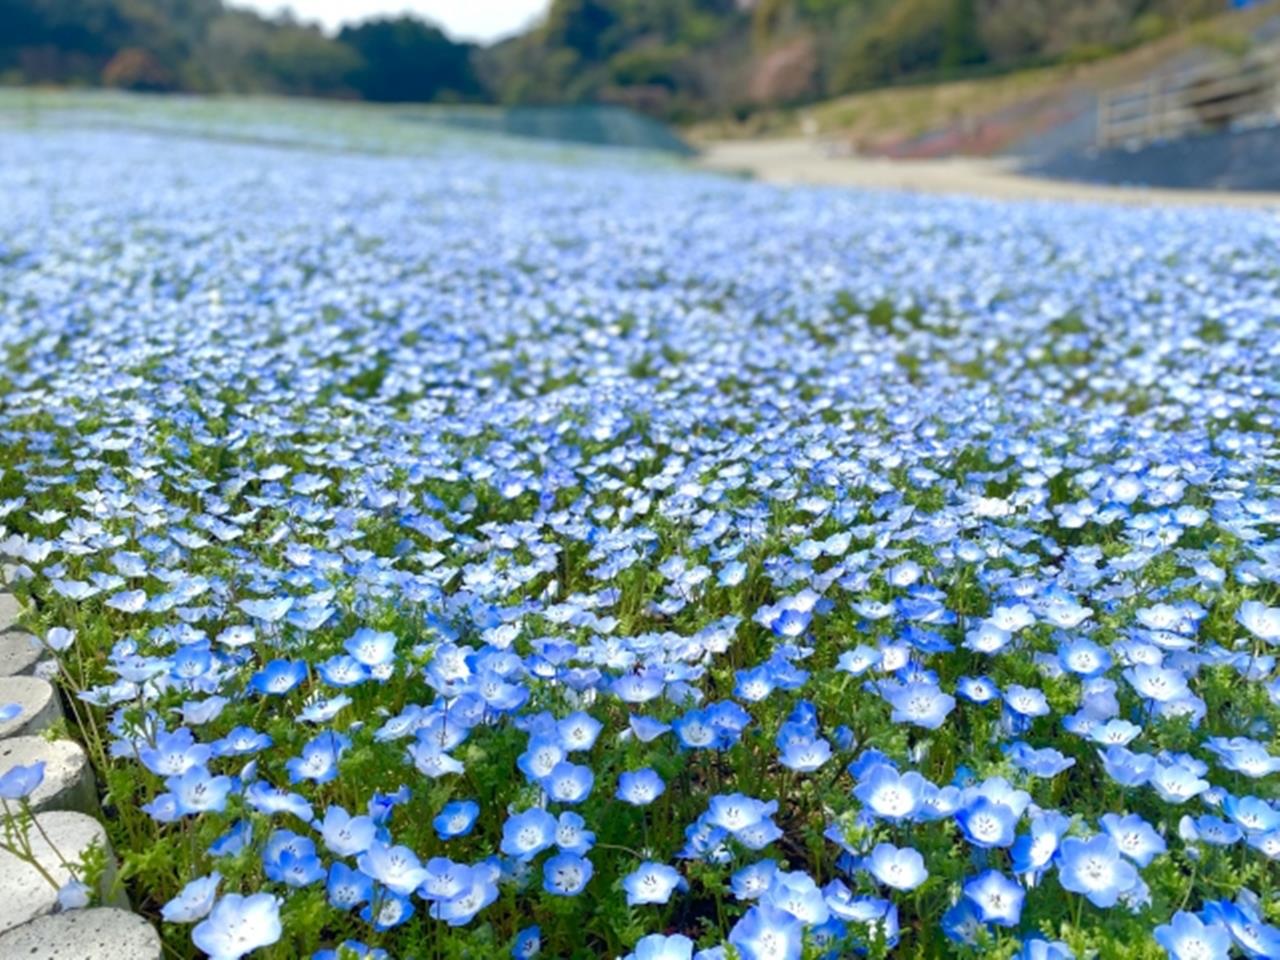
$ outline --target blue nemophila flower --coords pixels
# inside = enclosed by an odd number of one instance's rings
[[[154,742],[142,745],[137,751],[138,759],[153,773],[162,777],[178,776],[188,771],[191,767],[206,764],[212,752],[210,745],[197,743],[189,728],[182,727],[172,732],[162,732],[156,735]]]
[[[853,675],[858,676],[875,667],[880,663],[881,655],[880,650],[864,645],[859,645],[853,649],[842,652],[838,660],[837,668]]]
[[[176,812],[180,815],[195,815],[210,811],[221,811],[225,809],[227,798],[234,786],[232,778],[225,775],[214,775],[205,766],[191,766],[184,774],[168,778],[164,783],[173,796]]]
[[[1186,677],[1176,670],[1145,663],[1128,668],[1124,675],[1136,693],[1142,697],[1160,703],[1167,703],[1185,696],[1189,693]]]
[[[1019,923],[1026,890],[997,870],[988,870],[966,881],[963,887],[964,896],[974,907],[981,922],[1010,927]]]
[[[324,683],[332,687],[341,688],[353,687],[365,682],[371,676],[368,668],[355,658],[347,654],[341,654],[330,657],[316,665],[317,672]]]
[[[144,590],[126,590],[113,595],[105,601],[105,605],[114,609],[128,613],[137,613],[143,610],[148,600],[148,593]]]
[[[394,846],[376,840],[357,858],[357,865],[362,872],[394,893],[407,898],[428,875],[416,854],[407,847],[398,845]]]
[[[899,821],[910,819],[917,813],[923,800],[926,782],[920,774],[914,771],[902,774],[888,764],[875,763],[860,776],[853,793],[871,814],[888,820]]]
[[[1245,835],[1240,827],[1221,818],[1211,815],[1206,815],[1196,818],[1184,814],[1179,823],[1179,834],[1186,843],[1191,844],[1202,842],[1217,846],[1229,846],[1239,841]],[[1193,854],[1199,853],[1192,846],[1186,852]]]
[[[945,936],[953,942],[972,947],[978,946],[980,939],[987,931],[976,904],[967,897],[963,897],[944,912],[940,923]]]
[[[734,695],[749,702],[759,702],[767,698],[774,688],[774,672],[770,664],[766,663],[754,668],[737,671],[734,691]]]
[[[1238,894],[1235,902],[1221,901],[1212,901],[1204,903],[1203,918],[1208,923],[1220,923],[1227,928],[1235,942],[1246,955],[1252,957],[1266,957],[1280,955],[1280,928],[1264,922],[1260,914],[1261,907],[1258,896],[1246,888]]]
[[[338,948],[321,950],[313,954],[311,960],[389,960],[389,954],[381,948],[372,948],[359,941],[349,939],[344,941]]]
[[[692,710],[673,721],[672,726],[682,748],[693,749],[717,748],[724,745],[722,732],[712,722],[707,712],[703,710]]]
[[[752,900],[757,899],[768,890],[777,871],[777,862],[772,860],[761,860],[742,868],[732,875],[730,885],[734,896],[741,900]]]
[[[247,600],[241,601],[236,605],[248,615],[268,623],[275,623],[283,619],[293,606],[295,600],[291,597],[279,597],[262,600]]]
[[[1088,733],[1089,739],[1106,747],[1118,746],[1122,747],[1126,746],[1142,733],[1142,728],[1136,724],[1119,718],[1113,718],[1092,728]]]
[[[541,948],[541,930],[539,926],[535,925],[521,930],[514,939],[511,952],[512,960],[530,960],[540,954]]]
[[[252,676],[249,689],[264,695],[283,695],[292,690],[306,678],[307,672],[306,663],[279,659],[274,659]]]
[[[980,848],[1008,847],[1013,844],[1019,815],[1007,804],[994,802],[980,795],[956,812],[955,818],[968,842]]]
[[[662,692],[665,685],[664,677],[661,671],[647,670],[640,673],[626,674],[614,681],[611,688],[613,693],[625,703],[634,704],[645,703],[658,697]]]
[[[546,811],[535,807],[509,817],[503,825],[503,836],[500,849],[503,853],[523,861],[531,860],[554,843],[557,829],[556,818]]]
[[[585,712],[577,712],[557,722],[557,730],[561,744],[567,752],[589,751],[594,745],[603,727],[600,722]]]
[[[958,679],[956,683],[956,694],[975,704],[984,704],[990,702],[1000,696],[1000,690],[993,680],[988,677],[982,676],[977,677],[965,676]]]
[[[950,818],[959,810],[965,799],[964,794],[956,785],[937,786],[926,781],[922,794],[920,806],[914,817],[923,822],[932,822]]]
[[[621,800],[635,806],[645,806],[657,799],[665,791],[665,784],[659,775],[651,769],[646,768],[636,771],[625,771],[620,774],[616,796]]]
[[[1230,954],[1232,943],[1230,931],[1221,923],[1205,923],[1196,915],[1183,911],[1177,911],[1169,924],[1162,924],[1155,929],[1154,938],[1165,950],[1170,960],[1226,960]]]
[[[65,912],[83,909],[89,905],[93,897],[93,891],[85,882],[73,878],[60,886],[56,895],[57,908],[59,912]]]
[[[1058,658],[1066,670],[1084,677],[1093,677],[1104,673],[1112,664],[1112,658],[1108,651],[1087,637],[1074,637],[1058,646]]]
[[[803,948],[803,926],[801,921],[783,910],[767,905],[758,905],[752,907],[735,925],[730,932],[728,940],[744,960],[800,960]]]
[[[216,902],[209,916],[196,925],[192,933],[192,942],[213,960],[238,960],[260,947],[268,946],[278,941],[282,932],[280,917],[281,900],[265,892],[246,896],[232,893],[225,895]]]
[[[56,626],[49,629],[44,638],[44,644],[56,653],[66,652],[75,641],[77,635],[76,631],[64,627]]]
[[[708,824],[736,834],[757,824],[774,813],[777,808],[776,802],[759,800],[742,794],[718,794],[709,801],[706,817]]]
[[[466,882],[462,889],[446,899],[438,899],[431,907],[431,916],[444,921],[451,926],[463,926],[469,924],[479,912],[494,902],[498,898],[497,873],[486,865],[481,864],[466,871]]]
[[[325,731],[315,737],[304,746],[299,757],[291,758],[284,764],[292,784],[307,780],[319,784],[328,783],[337,777],[339,759],[350,746],[350,739],[341,734]]]
[[[551,801],[562,803],[575,804],[582,802],[590,794],[594,781],[594,775],[590,767],[563,761],[555,765],[540,783]]]
[[[367,813],[377,826],[385,826],[396,807],[408,803],[413,794],[407,786],[402,785],[394,792],[385,794],[377,790],[371,797],[366,805]]]
[[[308,823],[314,819],[312,808],[306,798],[299,794],[272,787],[264,781],[257,780],[245,789],[244,798],[250,807],[264,814],[289,813]]]
[[[1075,766],[1075,758],[1066,756],[1054,748],[1035,749],[1020,741],[1007,747],[1007,752],[1013,764],[1030,776],[1042,778],[1052,778]]]
[[[1109,813],[1102,816],[1099,822],[1104,831],[1115,840],[1120,852],[1139,866],[1145,868],[1154,857],[1165,852],[1167,848],[1165,841],[1148,822],[1138,815],[1132,814],[1123,817],[1117,814]]]
[[[433,827],[440,838],[446,840],[466,835],[470,833],[480,812],[479,804],[470,800],[448,802],[433,820]]]
[[[832,754],[830,743],[821,737],[802,737],[789,738],[783,746],[779,762],[783,765],[798,772],[809,773],[818,769],[829,760]]]
[[[1038,689],[1025,687],[1018,684],[1009,684],[1004,691],[1004,702],[1009,711],[1018,719],[1024,721],[1034,718],[1047,715],[1051,710],[1044,692]]]
[[[441,902],[449,900],[465,892],[473,884],[475,868],[444,857],[433,857],[426,864],[424,878],[418,888],[417,892],[419,896],[427,900]]]
[[[348,654],[367,669],[371,675],[386,678],[386,671],[379,669],[395,660],[396,635],[390,632],[373,630],[362,626],[342,645]]]
[[[236,856],[252,842],[253,830],[252,824],[248,819],[236,821],[229,830],[222,835],[209,846],[209,856],[218,857]]]
[[[1019,835],[1014,842],[1010,851],[1015,875],[1029,875],[1036,879],[1047,869],[1058,851],[1060,841],[1070,827],[1071,820],[1057,811],[1045,811],[1031,818],[1029,832]]]
[[[639,741],[646,743],[651,742],[671,730],[671,726],[656,719],[637,714],[632,714],[629,719],[630,730]]]
[[[1280,607],[1269,607],[1256,600],[1247,600],[1241,604],[1236,613],[1236,619],[1252,636],[1269,644],[1280,643]]]
[[[302,887],[315,883],[324,878],[325,870],[316,852],[314,842],[308,837],[298,835],[286,830],[277,830],[268,839],[263,852],[263,870],[268,878],[292,887]]]
[[[464,772],[465,765],[449,754],[440,746],[438,738],[423,730],[419,730],[418,739],[408,747],[406,752],[414,767],[418,772],[434,780],[450,775]]]
[[[1109,834],[1099,834],[1087,840],[1069,836],[1062,841],[1059,854],[1058,871],[1059,881],[1064,889],[1084,896],[1097,907],[1106,908],[1113,906],[1125,892],[1131,889],[1139,879],[1136,869],[1122,857],[1118,844]]]
[[[531,737],[525,752],[517,759],[517,766],[529,780],[536,783],[549,776],[554,768],[566,759],[567,751],[557,737]]]
[[[372,899],[361,909],[359,916],[364,922],[373,926],[374,930],[380,933],[396,928],[409,920],[415,912],[414,904],[407,896],[394,892],[383,891],[376,899]]]
[[[565,896],[576,896],[584,889],[594,871],[590,860],[572,853],[561,853],[546,859],[543,868],[543,888],[554,895]]]
[[[690,960],[693,956],[694,942],[682,934],[665,935],[661,934],[650,934],[637,941],[634,950],[626,956],[623,960]]]
[[[923,857],[919,852],[911,848],[899,848],[887,843],[881,843],[876,846],[864,862],[867,869],[879,882],[898,890],[911,890],[923,883],[928,876]]]
[[[1016,960],[1075,960],[1075,955],[1067,944],[1062,941],[1049,941],[1038,938],[1032,938],[1023,941],[1022,947],[1016,956]]]
[[[888,690],[884,695],[893,708],[891,718],[894,722],[911,724],[932,730],[939,729],[955,706],[956,700],[932,683],[924,682],[912,682],[903,686]]]
[[[1217,754],[1224,768],[1257,779],[1280,771],[1280,757],[1271,756],[1264,744],[1246,737],[1223,738],[1219,737],[1210,737],[1204,743],[1205,748]]]
[[[807,872],[798,871],[777,871],[768,890],[761,897],[761,905],[770,905],[783,910],[810,926],[825,923],[830,913],[824,894]]]
[[[37,761],[28,765],[14,765],[0,777],[0,798],[8,800],[17,800],[27,797],[37,789],[44,780],[45,761]]]
[[[1201,778],[1204,772],[1204,767],[1182,760],[1175,760],[1171,762],[1156,762],[1154,768],[1149,777],[1150,784],[1166,803],[1181,804],[1209,789],[1210,784]]]
[[[623,888],[626,893],[627,903],[632,906],[640,904],[664,904],[668,902],[673,891],[677,889],[686,889],[687,885],[683,878],[675,869],[665,864],[646,862],[623,878]]]
[[[1112,746],[1103,751],[1099,751],[1099,755],[1102,760],[1104,769],[1111,779],[1125,786],[1139,786],[1148,782],[1156,769],[1156,758],[1148,754],[1135,753],[1120,746]]]
[[[336,859],[330,866],[326,884],[326,894],[329,904],[338,910],[349,911],[370,901],[374,895],[373,880],[361,871],[350,867]]]
[[[764,817],[750,825],[733,832],[732,836],[737,843],[748,850],[759,851],[778,840],[784,836],[783,830],[769,817]]]
[[[216,870],[208,875],[188,882],[178,894],[164,905],[161,911],[162,918],[168,923],[195,923],[209,914],[213,907],[221,877]]]
[[[555,844],[561,852],[573,853],[583,857],[595,844],[595,833],[589,830],[583,817],[572,811],[566,811],[561,813],[556,822]]]
[[[1229,794],[1222,801],[1223,812],[1237,825],[1247,833],[1265,833],[1280,827],[1280,812],[1270,803],[1260,798],[1252,796],[1239,797]]]
[[[1280,830],[1273,830],[1265,832],[1246,833],[1245,839],[1248,846],[1258,851],[1270,860],[1280,860]]]
[[[337,856],[355,856],[368,850],[374,841],[376,834],[376,827],[372,819],[366,815],[350,815],[342,806],[332,805],[326,809],[324,818],[319,827],[324,845],[329,851]]]

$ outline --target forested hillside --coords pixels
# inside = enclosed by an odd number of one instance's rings
[[[929,79],[1061,60],[1093,58],[1157,36],[1193,20],[1226,9],[1226,0],[555,0],[543,27],[478,54],[482,76],[498,98],[511,103],[604,98],[675,116],[703,115],[758,105],[797,102],[910,79]]]
[[[268,92],[390,100],[491,100],[506,103],[616,102],[677,120],[805,101],[885,84],[1010,69],[1037,63],[1099,57],[1226,8],[1228,0],[553,0],[544,21],[521,36],[485,50],[454,42],[436,27],[406,16],[347,27],[336,38],[288,18],[266,19],[215,0],[0,0],[0,79],[8,82],[98,84],[145,90]]]
[[[337,38],[288,18],[267,19],[213,0],[0,0],[0,80],[10,82],[103,85],[146,91],[251,92],[354,97],[376,100],[423,100],[473,98],[481,93],[471,66],[472,46],[453,42],[436,27],[408,17],[374,20],[344,29]]]

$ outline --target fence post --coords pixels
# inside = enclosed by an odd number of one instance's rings
[[[1146,102],[1147,116],[1146,120],[1147,136],[1148,142],[1158,140],[1162,132],[1163,118],[1161,110],[1161,82],[1160,77],[1157,72],[1148,79]]]

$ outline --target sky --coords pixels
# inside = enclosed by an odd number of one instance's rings
[[[298,18],[305,21],[319,22],[330,31],[335,31],[345,22],[355,21],[379,15],[393,15],[405,12],[412,13],[441,25],[453,39],[487,42],[508,36],[519,31],[545,11],[549,0],[238,0],[233,5],[246,6],[267,14],[273,14],[290,7]]]

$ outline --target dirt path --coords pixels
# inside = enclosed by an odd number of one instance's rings
[[[898,160],[836,155],[820,141],[794,138],[767,140],[721,141],[705,144],[697,163],[704,168],[721,172],[745,173],[767,181],[786,184],[833,185],[947,194],[973,195],[1005,199],[1039,199],[1150,205],[1208,205],[1280,210],[1280,193],[1254,193],[1113,187],[1031,177],[1016,173],[1007,161],[997,159],[957,158],[938,160]]]

